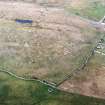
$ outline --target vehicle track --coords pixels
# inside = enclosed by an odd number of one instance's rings
[[[46,81],[38,79],[31,79],[30,77],[30,79],[19,76],[9,71],[5,70],[4,70],[0,68],[0,72],[3,72],[9,74],[9,75],[21,80],[28,81],[36,81],[41,83],[52,88],[57,89],[56,86],[51,84]]]

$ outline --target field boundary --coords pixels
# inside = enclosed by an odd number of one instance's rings
[[[41,83],[45,85],[53,88],[56,89],[56,86],[51,84],[51,83],[48,82],[44,80],[41,80],[37,78],[38,79],[34,79],[28,78],[30,79],[22,77],[15,74],[9,71],[5,70],[4,70],[0,68],[0,72],[3,72],[9,74],[9,75],[21,80],[28,81],[36,81]]]
[[[74,75],[78,73],[79,71],[84,70],[84,69],[88,63],[95,53],[96,50],[100,43],[102,43],[102,40],[105,36],[105,35],[103,36],[101,36],[103,37],[98,40],[100,41],[97,41],[96,46],[91,50],[89,55],[84,62],[80,67],[74,70],[73,71],[71,74],[67,75],[65,79],[59,83],[58,82],[57,87],[58,87],[63,83],[69,79],[71,79]]]

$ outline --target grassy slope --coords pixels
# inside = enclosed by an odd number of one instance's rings
[[[92,55],[92,57],[84,69],[85,70],[82,70],[76,74],[72,78],[67,81],[69,82],[65,82],[62,87],[65,87],[65,89],[68,88],[68,90],[66,91],[70,92],[71,92],[71,91],[75,93],[75,92],[78,93],[85,95],[98,97],[103,98],[105,98],[104,92],[105,88],[104,81],[105,83],[105,36],[102,44],[101,46],[103,47],[100,49],[95,50],[102,53],[103,54],[96,53],[96,51],[93,57]],[[72,85],[75,87],[73,88],[68,86],[70,86]]]
[[[74,3],[74,5],[66,7],[66,10],[70,12],[71,13],[72,12],[74,14],[79,15],[83,17],[98,21],[105,15],[105,6],[104,2],[105,2],[104,0],[83,0],[79,1],[83,3],[78,4]],[[78,1],[73,1],[76,2]]]
[[[0,72],[0,105],[85,105],[83,104],[92,105],[104,105],[105,103],[105,101],[103,100],[101,100],[89,97],[85,97],[80,95],[73,94],[69,94],[55,90],[51,93],[48,93],[48,87],[43,85],[36,82],[28,82],[20,80],[17,79],[12,77],[7,74]]]

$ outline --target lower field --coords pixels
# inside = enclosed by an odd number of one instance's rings
[[[85,105],[83,104],[87,103],[87,105],[105,105],[105,101],[100,99],[96,99],[91,97],[87,97],[75,94],[70,94],[66,93],[53,89],[53,91],[49,93],[48,90],[50,87],[45,86],[37,82],[33,81],[34,82],[28,81],[23,81],[10,76],[8,74],[0,72],[0,105]]]

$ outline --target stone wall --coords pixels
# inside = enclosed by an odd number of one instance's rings
[[[68,0],[37,0],[37,3],[48,6],[63,6],[67,4]],[[69,0],[69,1],[70,1],[71,0]]]

